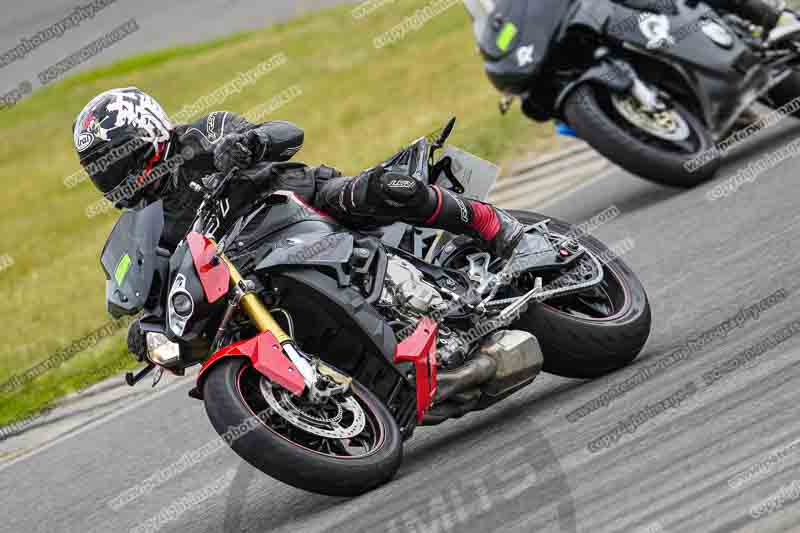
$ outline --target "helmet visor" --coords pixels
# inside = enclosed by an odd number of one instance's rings
[[[144,171],[150,161],[154,158],[155,150],[152,146],[147,146],[130,156],[113,162],[96,170],[91,176],[92,180],[108,200],[117,208],[131,207],[139,203],[145,193],[152,189],[151,185],[153,180],[149,181],[143,178]]]

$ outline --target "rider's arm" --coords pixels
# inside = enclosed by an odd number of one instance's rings
[[[304,141],[304,131],[296,125],[287,121],[271,121],[257,125],[234,113],[225,113],[226,117],[221,134],[224,136],[232,133],[247,134],[249,143],[253,149],[254,163],[260,161],[281,162],[288,161],[302,148]]]

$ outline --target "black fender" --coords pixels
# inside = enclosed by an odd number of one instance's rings
[[[601,62],[590,68],[586,71],[577,79],[569,83],[561,90],[556,99],[554,107],[560,114],[561,108],[567,97],[580,85],[588,82],[597,83],[605,86],[611,91],[620,93],[628,91],[634,82],[634,73],[631,66],[621,60],[609,58],[604,58]]]
[[[354,287],[341,287],[336,279],[314,268],[285,266],[269,272],[270,287],[277,289],[279,306],[289,311],[295,318],[296,338],[303,349],[318,355],[324,360],[354,378],[384,402],[397,421],[404,436],[408,437],[416,425],[416,387],[394,363],[397,344],[395,333],[374,307]]]

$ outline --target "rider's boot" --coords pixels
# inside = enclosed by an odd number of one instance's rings
[[[782,11],[764,0],[731,0],[729,9],[737,15],[762,28],[766,35],[777,25],[781,12]]]
[[[800,38],[800,21],[794,13],[785,9],[785,3],[781,0],[770,1],[760,0],[733,0],[736,5],[735,12],[757,25],[762,27],[766,46],[773,46],[786,41]]]
[[[505,211],[485,203],[465,198],[452,192],[438,187],[434,187],[437,197],[437,207],[432,216],[425,221],[426,225],[443,229],[455,233],[470,234],[480,239],[488,251],[496,256],[507,259],[511,257],[517,246],[524,236],[525,226],[514,217]]]
[[[791,40],[800,40],[800,21],[794,13],[785,10],[781,15],[777,23],[774,28],[770,30],[766,42],[768,46],[773,46],[777,44]]]
[[[483,206],[492,209],[500,224],[499,229],[495,236],[488,242],[489,249],[494,255],[505,258],[510,258],[513,254],[516,248],[524,236],[525,230],[525,226],[514,217],[504,210],[481,204]]]

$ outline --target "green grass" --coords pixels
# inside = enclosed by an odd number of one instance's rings
[[[77,113],[92,96],[108,88],[134,85],[153,94],[173,114],[241,73],[283,51],[289,62],[215,108],[243,113],[296,84],[304,94],[275,113],[274,117],[294,121],[306,129],[306,145],[296,158],[312,164],[327,163],[351,174],[379,162],[408,141],[441,127],[452,114],[460,118],[451,142],[494,161],[509,157],[523,144],[527,150],[547,147],[553,142],[550,125],[536,125],[515,110],[503,118],[497,112],[498,95],[483,74],[466,13],[459,4],[394,45],[375,50],[373,39],[427,3],[416,0],[381,9],[363,20],[352,19],[349,6],[310,14],[294,21],[200,45],[188,46],[142,55],[56,83],[0,114],[0,182],[4,184],[0,213],[4,237],[0,252],[12,255],[16,264],[0,273],[1,319],[5,333],[0,341],[0,384],[109,320],[104,305],[104,280],[98,261],[99,252],[117,216],[113,213],[88,219],[84,209],[100,197],[88,180],[69,190],[62,179],[79,169],[71,143],[70,127]],[[19,419],[104,376],[103,368],[116,373],[126,357],[122,332],[10,394],[0,396],[0,424]]]

